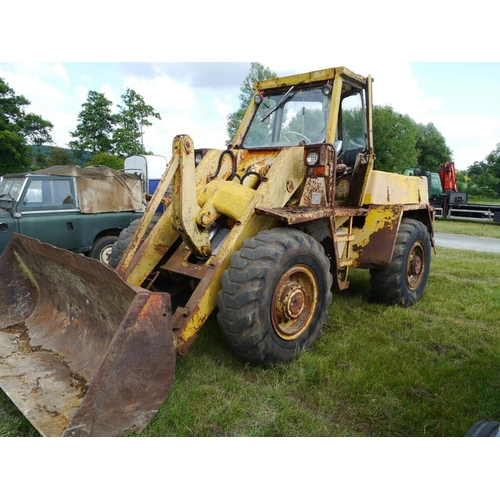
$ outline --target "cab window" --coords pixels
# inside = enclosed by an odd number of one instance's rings
[[[37,179],[31,178],[28,183],[26,191],[21,203],[23,210],[61,210],[74,208],[75,206],[72,184],[70,179]]]

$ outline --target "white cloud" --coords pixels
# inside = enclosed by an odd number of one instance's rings
[[[124,87],[133,89],[143,97],[146,103],[152,106],[160,113],[173,113],[190,111],[194,111],[195,107],[194,105],[195,101],[193,91],[183,82],[176,81],[164,74],[160,74],[151,79],[131,77],[127,78],[124,83]]]
[[[499,135],[500,127],[500,120],[491,116],[479,116],[464,114],[443,114],[435,116],[433,122],[443,135],[453,137],[457,139],[465,140],[480,137],[489,137],[493,135]]]
[[[69,76],[63,63],[25,62],[21,62],[13,64],[16,73],[21,73],[30,76],[36,76],[43,79],[53,79],[65,82],[69,82]]]
[[[30,112],[41,113],[37,110],[49,109],[53,104],[57,105],[64,100],[64,94],[60,89],[43,80],[41,77],[23,73],[0,71],[0,75],[15,92],[18,95],[22,95],[31,101],[31,105]]]
[[[483,141],[478,145],[471,145],[466,141],[463,142],[463,146],[456,148],[458,149],[454,152],[455,162],[456,169],[463,170],[470,166],[475,162],[484,160],[495,148],[499,141],[498,138],[489,140]]]

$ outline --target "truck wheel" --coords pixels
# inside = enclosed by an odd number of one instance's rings
[[[218,313],[217,319],[224,339],[233,351],[242,358],[254,365],[272,366],[278,363],[289,362],[304,350],[310,349],[321,333],[321,329],[328,313],[328,307],[331,301],[332,276],[330,272],[330,263],[322,247],[311,237],[295,229],[276,228],[264,231],[245,241],[240,251],[232,256],[229,268],[223,273],[221,281],[222,288],[217,297]]]
[[[374,269],[370,271],[373,295],[380,301],[405,307],[409,307],[419,300],[423,293],[426,286],[430,268],[431,256],[431,246],[429,232],[424,224],[414,219],[402,219],[391,263],[385,269]]]
[[[139,224],[142,219],[136,219],[131,222],[129,226],[123,229],[112,248],[109,260],[109,266],[116,269],[123,255],[130,244]],[[155,215],[148,227],[145,234],[144,239],[147,237],[158,220],[160,216]]]
[[[89,253],[89,257],[98,260],[105,265],[109,265],[109,261],[114,243],[118,240],[118,237],[113,235],[109,235],[100,237],[95,240],[92,248]]]
[[[133,236],[136,231],[141,219],[134,219],[128,227],[125,228],[121,231],[119,236],[112,248],[109,260],[109,266],[113,268],[117,267],[125,251],[130,244]]]

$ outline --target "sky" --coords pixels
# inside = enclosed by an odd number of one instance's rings
[[[250,69],[250,62],[0,62],[0,75],[17,94],[24,95],[31,103],[25,111],[39,114],[53,124],[52,137],[57,146],[66,147],[71,139],[70,132],[75,131],[78,123],[78,115],[87,99],[89,89],[103,93],[113,104],[112,110],[116,112],[126,89],[131,88],[140,94],[161,116],[161,120],[151,119],[152,125],[145,130],[144,141],[146,150],[170,158],[172,139],[179,134],[189,134],[197,147],[211,148],[223,148],[227,139],[226,127],[228,114],[238,109],[240,88]],[[374,105],[391,105],[395,111],[411,116],[416,122],[425,124],[432,122],[442,134],[453,153],[453,158],[458,169],[464,169],[487,156],[500,141],[500,93],[497,88],[500,77],[500,62],[457,62],[351,61],[347,58],[315,58],[313,67],[309,61],[279,61],[263,57],[257,61],[282,76],[335,66],[344,66],[364,76],[371,74],[374,79]]]
[[[3,6],[2,17],[7,20],[2,27],[3,43],[0,47],[0,75],[17,93],[32,101],[26,111],[36,113],[53,123],[52,136],[56,146],[66,147],[76,129],[78,116],[90,90],[104,93],[113,103],[113,112],[127,88],[135,90],[161,115],[144,133],[145,147],[155,154],[170,158],[172,139],[179,134],[189,134],[198,148],[223,148],[228,138],[226,133],[227,115],[238,109],[240,88],[249,71],[251,61],[259,62],[281,76],[344,65],[359,74],[373,76],[374,105],[387,105],[423,124],[432,122],[444,137],[458,169],[465,169],[476,161],[481,161],[500,143],[500,94],[497,90],[500,74],[498,51],[496,6],[486,0],[476,0],[474,6],[443,0],[425,0],[412,4],[391,0],[360,0],[351,6],[324,0],[316,0],[315,5],[298,4],[292,9],[275,0],[254,6],[223,0],[191,4],[174,3],[161,10],[154,0],[145,0],[117,10],[113,3],[91,0],[68,9],[62,0],[40,2],[10,2]]]

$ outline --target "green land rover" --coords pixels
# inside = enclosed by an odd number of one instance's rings
[[[0,253],[4,250],[14,232],[34,238],[57,247],[84,254],[107,264],[113,245],[122,229],[128,227],[132,221],[141,217],[145,208],[142,179],[137,175],[114,170],[103,166],[97,166],[82,168],[75,166],[55,166],[49,168],[21,174],[9,174],[4,176],[0,186]]]

